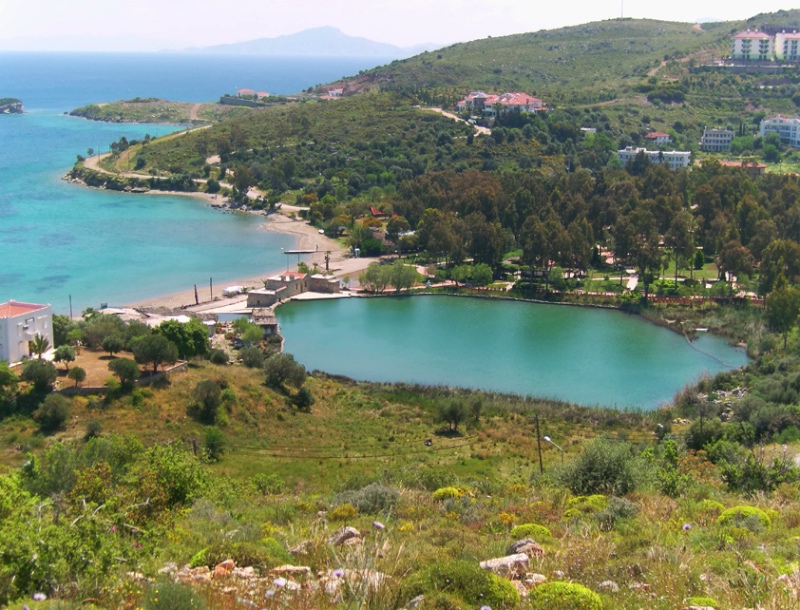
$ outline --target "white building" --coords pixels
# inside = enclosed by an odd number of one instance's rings
[[[775,54],[775,49],[774,38],[765,32],[753,31],[747,31],[739,32],[732,37],[733,46],[732,51],[732,57],[736,59],[749,60],[768,61],[772,60]]]
[[[762,138],[768,133],[773,132],[778,133],[782,142],[796,148],[800,148],[800,117],[786,117],[778,115],[768,119],[763,119],[760,124],[760,134]]]
[[[624,166],[633,161],[639,153],[644,153],[652,163],[668,165],[669,169],[674,169],[685,168],[689,166],[691,161],[691,151],[671,151],[649,150],[645,148],[635,148],[630,146],[618,151],[618,158],[622,165]]]
[[[52,314],[51,305],[45,305],[17,302],[13,300],[0,304],[0,360],[12,363],[21,361],[25,357],[32,356],[31,343],[38,334],[45,337],[53,347]]]
[[[645,135],[644,138],[648,143],[652,143],[657,146],[665,145],[671,143],[672,139],[670,135],[665,132],[651,132]]]
[[[713,152],[721,152],[728,151],[735,134],[732,130],[726,129],[711,129],[705,128],[700,142],[700,146],[702,150]]]
[[[795,62],[800,61],[800,33],[796,32],[783,32],[776,34],[775,38],[774,49],[776,57],[783,61]]]

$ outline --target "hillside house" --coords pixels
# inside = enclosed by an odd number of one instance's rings
[[[655,131],[647,134],[644,137],[647,143],[652,144],[656,146],[666,145],[672,142],[672,138],[669,134],[662,132]]]
[[[766,170],[766,164],[755,162],[757,161],[745,161],[721,160],[720,163],[723,167],[727,167],[743,169],[752,178],[754,178],[765,174]]]
[[[11,301],[0,304],[0,360],[12,363],[21,361],[25,357],[32,356],[31,343],[37,335],[44,336],[53,346],[52,312],[51,305],[46,305]]]
[[[274,312],[270,309],[263,309],[259,308],[253,310],[251,316],[253,323],[261,327],[265,336],[270,336],[278,333],[279,326]]]
[[[671,151],[649,150],[645,148],[637,148],[629,146],[624,149],[618,151],[618,158],[622,165],[625,166],[634,160],[639,153],[643,153],[649,158],[652,163],[667,165],[671,169],[687,168],[691,162],[691,151]]]
[[[237,90],[237,97],[245,99],[251,99],[255,96],[256,92],[254,90],[248,89],[239,89],[241,90]]]
[[[546,109],[542,100],[521,92],[507,92],[499,95],[489,94],[482,91],[473,91],[456,105],[459,112],[467,111],[477,113],[481,113],[489,117],[495,117],[499,112],[515,110],[526,113],[535,113]]]
[[[725,129],[711,129],[705,128],[700,143],[701,150],[712,152],[721,152],[728,151],[735,135],[733,130]]]
[[[786,143],[795,148],[800,148],[800,117],[786,117],[778,114],[777,116],[763,119],[760,124],[760,134],[763,139],[767,133],[774,132],[779,135],[781,142]]]

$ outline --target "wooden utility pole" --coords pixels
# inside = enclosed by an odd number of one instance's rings
[[[194,292],[196,303],[197,304],[199,304],[199,300],[197,286],[198,285],[194,284]]]
[[[543,464],[542,457],[541,440],[539,422],[539,416],[537,412],[535,418],[536,429],[537,445],[539,462],[540,470],[540,474],[543,474]]]
[[[213,301],[213,278],[210,278],[209,282],[210,290],[210,300]]]

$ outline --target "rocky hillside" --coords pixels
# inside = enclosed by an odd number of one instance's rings
[[[0,114],[24,114],[24,107],[20,99],[13,98],[0,98]]]

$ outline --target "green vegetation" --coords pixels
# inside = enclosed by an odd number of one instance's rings
[[[136,98],[131,100],[100,104],[92,104],[69,111],[69,115],[97,121],[121,123],[185,124],[198,124],[218,122],[223,119],[248,114],[248,108],[223,105],[215,103],[196,104],[184,102],[174,102],[153,98]]]

